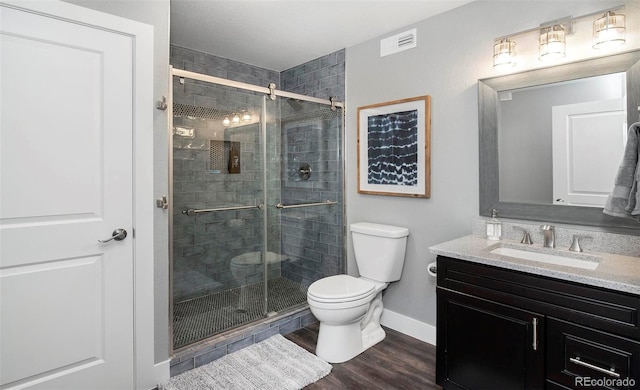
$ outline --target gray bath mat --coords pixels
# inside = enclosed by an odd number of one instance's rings
[[[203,390],[207,389],[242,390],[256,389],[267,390],[297,390],[317,381],[327,375],[333,369],[331,365],[278,334],[265,340],[225,356],[217,360],[174,377],[158,386],[159,390]]]

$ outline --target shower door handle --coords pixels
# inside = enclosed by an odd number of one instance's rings
[[[117,241],[121,241],[125,239],[127,236],[127,231],[124,229],[119,228],[119,229],[114,230],[111,237],[105,240],[98,240],[98,242],[103,243],[107,243],[113,240]]]

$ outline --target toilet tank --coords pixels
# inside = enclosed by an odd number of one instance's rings
[[[409,232],[408,228],[363,222],[351,224],[350,227],[356,260],[360,275],[365,278],[381,282],[392,282],[400,279],[405,258],[406,242]]]

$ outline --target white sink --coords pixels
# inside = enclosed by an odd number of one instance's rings
[[[499,247],[490,251],[490,253],[521,259],[541,262],[546,263],[579,268],[593,270],[598,267],[599,263],[596,259],[591,260],[587,259],[576,258],[565,256],[548,253],[543,253],[507,247]]]

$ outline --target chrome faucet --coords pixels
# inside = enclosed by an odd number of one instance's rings
[[[543,243],[543,247],[554,248],[555,246],[555,241],[554,226],[550,225],[543,225],[540,227],[543,232],[543,237],[544,241]]]

